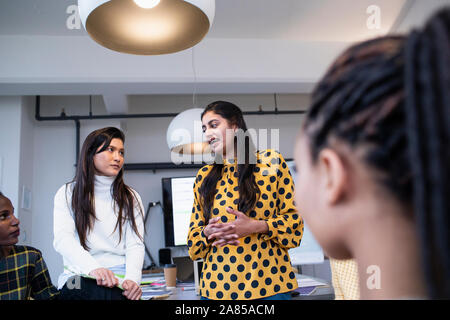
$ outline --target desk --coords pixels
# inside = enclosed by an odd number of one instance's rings
[[[317,287],[314,292],[307,296],[303,296],[299,295],[291,299],[296,300],[334,300],[334,291],[332,285],[327,285],[322,287]],[[197,295],[195,290],[188,290],[184,291],[183,288],[176,288],[169,290],[173,292],[169,297],[164,300],[199,300],[200,296]],[[307,277],[314,279],[318,281],[324,281],[322,280],[311,277]],[[303,274],[301,277],[305,277]]]

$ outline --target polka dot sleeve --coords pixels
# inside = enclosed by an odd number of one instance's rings
[[[294,183],[288,167],[282,155],[278,152],[271,152],[275,156],[269,161],[273,164],[271,166],[274,176],[276,173],[277,184],[277,209],[271,218],[266,219],[269,229],[268,234],[264,235],[263,239],[268,240],[272,240],[276,242],[282,247],[287,249],[296,247],[300,245],[301,240],[303,233],[303,221],[295,206],[294,199]]]
[[[200,201],[199,187],[200,187],[204,177],[208,174],[209,168],[211,166],[206,166],[199,170],[195,180],[193,189],[194,193],[194,200],[190,222],[187,242],[189,255],[192,260],[203,259],[209,251],[211,246],[203,232],[205,226],[205,220],[201,206]]]

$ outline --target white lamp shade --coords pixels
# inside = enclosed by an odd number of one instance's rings
[[[202,129],[201,114],[204,110],[200,108],[192,108],[184,111],[178,114],[170,123],[167,132],[167,143],[170,150],[181,154],[197,154],[210,153],[211,151],[209,145],[206,141]]]
[[[143,55],[150,55],[171,53],[190,48],[202,40],[209,30],[213,22],[215,11],[215,0],[161,0],[155,7],[148,9],[141,7],[133,0],[78,0],[80,18],[89,35],[98,43],[112,50],[127,53]]]

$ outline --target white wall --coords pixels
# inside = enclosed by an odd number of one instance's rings
[[[127,55],[112,51],[100,46],[87,36],[4,36],[0,35],[0,44],[9,50],[0,50],[0,95],[26,95],[41,94],[56,95],[101,94],[113,87],[117,94],[155,94],[192,93],[194,77],[192,65],[192,49],[166,55],[145,56]],[[310,92],[312,87],[338,54],[351,44],[347,42],[333,42],[256,39],[205,39],[194,48],[195,66],[199,92],[206,94],[231,92],[240,93],[256,92],[261,93],[275,92],[284,93]]]
[[[20,201],[19,205],[16,209],[18,210],[20,219],[21,235],[19,239],[20,243],[26,245],[31,245],[32,241],[32,225],[33,217],[36,211],[31,202],[31,207],[27,208],[23,207],[22,204],[24,197],[24,188],[31,193],[31,201],[33,198],[33,181],[34,159],[34,124],[32,116],[34,111],[34,101],[33,97],[22,97],[20,110],[21,114],[20,141],[20,160],[19,183],[18,187],[20,196]]]
[[[0,189],[11,201],[16,211],[16,216],[19,203],[19,170],[20,148],[21,113],[21,97],[15,96],[9,97],[0,97],[0,126],[1,130],[0,139],[0,156],[2,159],[2,166],[0,174]]]
[[[33,199],[34,215],[32,231],[32,244],[43,252],[43,255],[48,267],[53,283],[57,283],[57,276],[63,271],[62,258],[55,251],[52,244],[53,240],[53,197],[57,190],[63,183],[68,181],[72,178],[74,173],[75,153],[75,131],[73,123],[69,122],[60,122],[56,123],[52,122],[40,123],[34,122],[34,152]]]
[[[29,112],[34,105],[30,98],[18,97],[0,97],[0,156],[2,164],[0,168],[0,189],[11,201],[15,210],[15,215],[19,218],[20,222],[21,234],[19,238],[20,243],[26,245],[31,245],[32,223],[32,213],[33,207],[26,209],[22,208],[23,190],[24,186],[31,192],[33,188],[33,137],[34,125]]]

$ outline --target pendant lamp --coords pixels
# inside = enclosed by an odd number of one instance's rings
[[[78,0],[80,18],[89,35],[97,42],[103,46],[119,52],[141,55],[153,55],[173,53],[192,47],[204,38],[212,24],[215,12],[215,0]]]
[[[202,130],[201,115],[204,109],[198,108],[191,108],[180,113],[173,119],[169,125],[166,136],[169,149],[173,152],[181,154],[203,154],[212,153],[209,145],[206,141]]]

